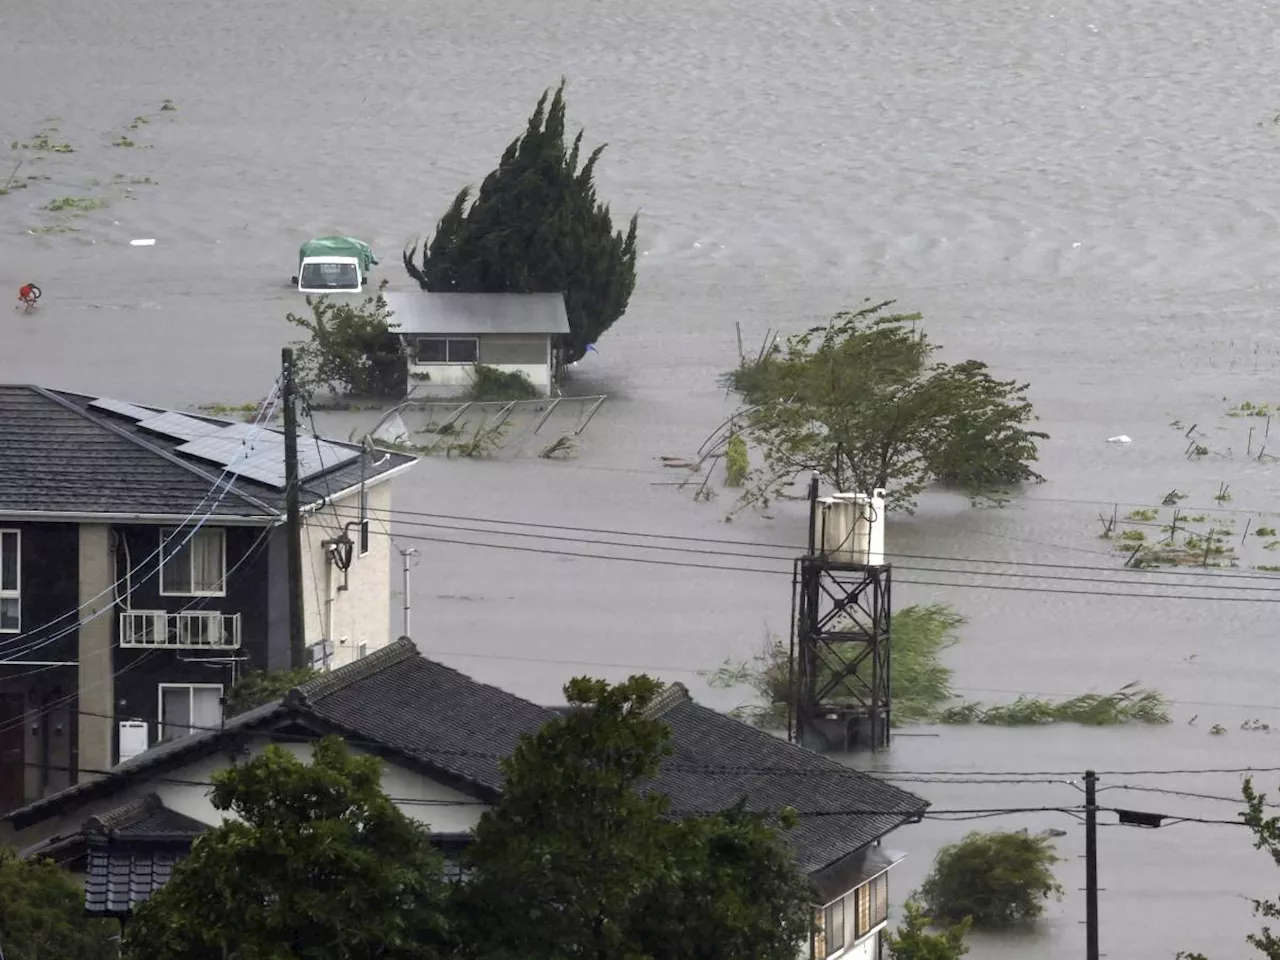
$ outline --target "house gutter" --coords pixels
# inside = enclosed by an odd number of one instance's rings
[[[0,509],[0,520],[43,522],[96,523],[182,524],[192,522],[192,514],[101,513],[42,511],[20,511]],[[219,525],[270,527],[281,523],[283,519],[277,516],[250,516],[213,514],[208,519]]]

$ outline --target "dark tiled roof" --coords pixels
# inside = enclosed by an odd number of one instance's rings
[[[177,845],[162,846],[100,845],[90,845],[85,886],[85,909],[89,914],[111,916],[127,916],[141,903],[147,900],[169,880],[176,865],[186,854],[188,849]]]
[[[379,651],[295,689],[283,699],[232,718],[223,730],[193,735],[160,745],[117,768],[110,777],[76,786],[7,816],[19,827],[38,821],[79,792],[110,792],[143,775],[211,751],[238,732],[300,721],[342,733],[417,765],[429,774],[481,798],[496,796],[503,783],[499,758],[510,754],[522,733],[531,733],[559,714],[422,657],[409,638],[403,637]],[[928,809],[924,799],[692,702],[682,685],[672,684],[649,709],[671,726],[673,751],[651,786],[671,797],[673,813],[706,813],[726,809],[745,799],[749,809],[770,810],[791,806],[799,815],[799,825],[787,834],[801,868],[810,875],[867,845]]]
[[[185,442],[140,430],[132,419],[89,407],[93,397],[27,385],[0,385],[0,444],[6,455],[0,463],[0,512],[88,514],[132,514],[184,517],[213,506],[208,494],[222,471],[218,465],[173,452]],[[238,476],[213,511],[215,516],[260,519],[276,517],[285,509],[282,490]],[[308,480],[303,485],[303,504],[321,501],[328,494],[356,486],[361,481],[359,459]],[[369,464],[367,479],[373,479],[415,460],[405,454],[378,455],[379,465]],[[187,413],[195,419],[223,427],[233,421]],[[359,445],[339,444],[358,452]]]
[[[109,835],[113,838],[129,839],[194,838],[209,828],[207,824],[167,808],[156,794],[148,794],[107,812],[92,817],[85,823],[85,832]]]
[[[671,727],[673,751],[652,786],[670,797],[674,813],[710,812],[726,809],[745,798],[748,809],[771,811],[790,806],[800,815],[798,825],[787,834],[802,870],[810,874],[873,842],[927,809],[928,802],[902,789],[693,702],[680,684],[674,684],[663,693],[674,701],[661,711],[661,719]],[[832,811],[851,811],[836,816]]]
[[[421,657],[410,639],[403,638],[349,667],[326,675],[301,688],[308,712],[344,730],[387,745],[395,751],[470,785],[497,792],[503,783],[497,757],[510,754],[522,733],[534,732],[555,715],[550,711],[498,688],[477,682],[454,669]]]

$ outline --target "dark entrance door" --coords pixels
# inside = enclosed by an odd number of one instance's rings
[[[0,693],[0,811],[6,811],[22,806],[25,800],[25,698],[20,694]]]

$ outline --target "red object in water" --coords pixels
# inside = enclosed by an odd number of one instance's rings
[[[36,301],[41,297],[41,289],[37,285],[30,283],[26,283],[19,289],[18,299],[29,308],[35,305]]]

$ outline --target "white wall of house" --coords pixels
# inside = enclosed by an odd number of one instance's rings
[[[552,390],[552,361],[551,338],[544,334],[489,333],[466,336],[408,336],[408,370],[411,388],[422,386],[425,393],[454,390],[461,393],[473,383],[476,363],[486,365],[504,373],[521,373],[546,395]],[[422,362],[418,360],[417,344],[419,339],[434,341],[457,341],[470,345],[459,355],[467,358],[461,362]]]
[[[123,791],[110,797],[77,807],[70,812],[34,825],[18,833],[14,842],[20,850],[50,836],[71,834],[79,831],[88,817],[114,809],[134,799],[154,792],[169,809],[210,825],[234,818],[215,808],[211,801],[209,784],[214,773],[227,768],[231,762],[225,753],[197,759],[178,768],[167,770],[153,778],[140,776]],[[383,760],[382,787],[405,815],[428,826],[434,832],[464,832],[473,829],[488,806],[467,795],[416,772]],[[312,746],[304,742],[281,745],[301,759],[310,761]],[[251,755],[259,754],[265,747],[265,743],[255,747]],[[364,753],[353,747],[352,753]]]
[[[419,364],[411,362],[409,366],[410,384],[425,377],[428,384],[433,386],[467,388],[472,384],[474,377],[474,366],[469,364]],[[489,365],[503,373],[520,373],[527,377],[536,387],[546,393],[550,393],[551,383],[551,364],[528,364],[497,363]]]
[[[305,515],[302,534],[305,632],[309,644],[328,638],[333,642],[329,668],[342,666],[389,643],[400,624],[392,625],[390,611],[392,545],[390,537],[391,483],[367,486],[368,552],[362,555],[360,528],[356,523],[347,530],[354,544],[350,568],[345,574],[331,562],[323,541],[339,536],[345,524],[358,520],[360,513],[360,496],[358,492],[328,504],[319,510]]]

